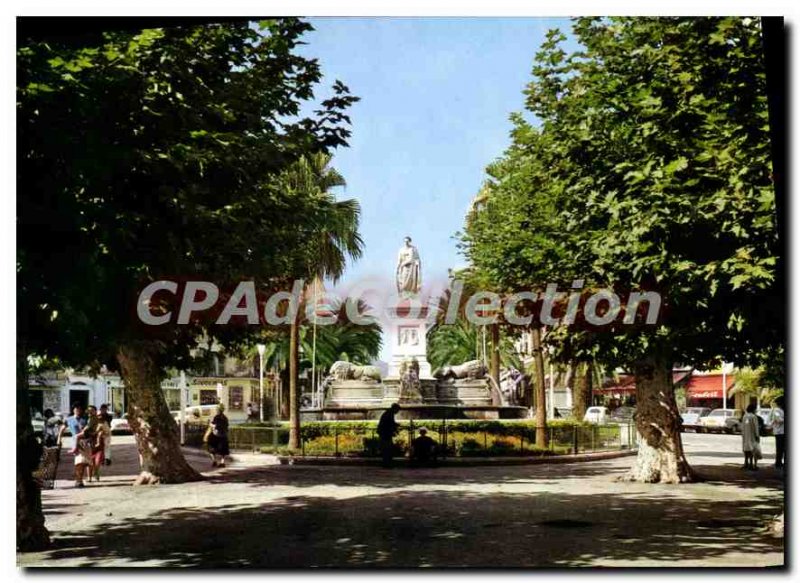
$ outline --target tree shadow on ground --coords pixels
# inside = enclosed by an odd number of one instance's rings
[[[292,496],[261,504],[203,508],[181,508],[105,526],[82,534],[55,535],[55,548],[41,555],[42,564],[57,565],[53,560],[74,559],[82,566],[139,562],[162,567],[247,567],[270,568],[303,567],[342,568],[373,567],[551,567],[622,566],[685,566],[718,561],[717,566],[733,566],[723,556],[738,556],[738,566],[744,566],[756,556],[783,552],[782,540],[763,534],[765,521],[783,509],[774,496],[755,497],[734,502],[671,496],[670,492],[578,494],[543,492],[519,494],[440,491],[409,491],[347,498]]]
[[[101,466],[101,483],[110,479],[130,478],[129,484],[140,471],[137,447],[132,443],[118,443],[113,446],[113,464]],[[74,456],[69,452],[69,448],[64,446],[61,450],[59,463],[56,476],[57,480],[68,483],[74,481]],[[204,472],[210,464],[208,454],[198,449],[185,447],[181,449],[187,461],[196,469]]]
[[[757,471],[744,470],[740,464],[693,464],[689,458],[690,465],[698,481],[714,484],[723,484],[734,485],[741,488],[764,488],[772,490],[784,490],[785,482],[783,472],[774,468],[774,466],[760,466]]]
[[[622,475],[627,469],[610,462],[597,461],[588,463],[561,464],[547,465],[466,467],[448,466],[428,468],[414,468],[400,467],[388,469],[365,466],[314,466],[308,465],[286,466],[265,466],[238,469],[234,468],[209,476],[208,481],[215,483],[241,482],[260,487],[278,486],[309,487],[321,484],[340,486],[366,486],[382,488],[392,488],[423,484],[449,485],[458,484],[500,484],[512,482],[535,482],[542,485],[542,480],[557,480]]]

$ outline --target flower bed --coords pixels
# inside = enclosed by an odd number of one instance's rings
[[[420,428],[425,426],[429,436],[437,442],[443,455],[465,457],[540,456],[593,451],[605,451],[625,448],[633,445],[624,443],[620,425],[601,426],[586,424],[568,420],[553,420],[547,426],[549,445],[545,450],[535,445],[536,428],[533,420],[512,421],[450,420],[437,422],[405,421],[399,423],[400,428],[394,440],[397,456],[409,455],[411,441],[417,436]],[[374,457],[381,454],[376,421],[333,421],[303,423],[301,430],[301,448],[293,452],[288,449],[288,429],[285,423],[276,429],[254,424],[250,426],[237,426],[231,430],[242,435],[231,438],[232,448],[236,442],[246,448],[258,449],[266,453],[324,456],[355,456]],[[260,444],[255,433],[259,427],[271,437]]]

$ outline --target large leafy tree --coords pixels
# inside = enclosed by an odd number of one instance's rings
[[[577,18],[572,31],[582,48],[569,56],[562,47],[565,35],[553,30],[535,59],[534,79],[526,89],[527,107],[539,120],[536,126],[517,119],[513,145],[503,162],[510,165],[521,159],[521,165],[495,178],[497,213],[508,211],[523,240],[538,248],[521,251],[513,237],[491,232],[491,211],[486,211],[486,228],[469,233],[470,259],[521,286],[549,281],[565,285],[578,276],[587,289],[618,285],[633,290],[659,290],[665,303],[660,324],[587,332],[563,327],[554,329],[548,338],[566,354],[601,359],[605,365],[628,367],[636,376],[640,446],[630,477],[644,481],[678,482],[692,479],[680,442],[680,422],[669,372],[674,361],[702,367],[717,364],[721,358],[745,364],[781,353],[783,306],[768,133],[768,120],[760,22],[756,18]],[[556,237],[558,253],[548,254],[554,245],[547,237]]]
[[[521,115],[512,114],[512,143],[503,157],[487,167],[487,180],[474,200],[465,220],[464,232],[460,234],[461,249],[470,260],[480,289],[492,289],[506,298],[521,290],[543,293],[548,282],[562,282],[570,276],[564,272],[563,258],[567,253],[567,234],[558,219],[560,190],[548,175],[546,142],[535,140],[536,131],[527,124]],[[528,328],[532,337],[534,392],[530,400],[535,406],[536,438],[538,447],[547,447],[545,368],[543,350],[543,324],[530,305],[520,313],[530,313],[532,318]],[[560,279],[553,280],[556,273]]]
[[[144,461],[139,482],[177,482],[199,478],[181,456],[176,429],[158,385],[165,367],[185,363],[198,336],[225,339],[248,332],[246,327],[216,327],[201,318],[193,318],[189,325],[146,327],[136,320],[136,298],[141,287],[157,279],[179,277],[224,283],[254,278],[271,289],[285,286],[308,265],[309,242],[337,226],[331,212],[335,201],[286,188],[285,172],[303,156],[311,156],[345,144],[348,136],[346,109],[355,99],[338,80],[312,117],[299,117],[302,102],[312,99],[322,73],[316,60],[298,56],[295,49],[310,25],[294,18],[261,22],[259,26],[244,22],[111,32],[79,38],[21,38],[18,47],[17,125],[18,129],[18,361],[24,363],[31,353],[57,357],[70,365],[116,362],[125,380],[130,419]],[[29,477],[35,455],[30,446],[24,374],[18,373],[18,547],[38,548],[48,540],[41,519],[39,496]]]

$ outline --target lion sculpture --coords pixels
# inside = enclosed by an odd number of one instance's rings
[[[376,366],[366,365],[367,366],[358,365],[345,361],[337,361],[330,367],[330,375],[336,380],[344,381],[345,380],[356,380],[380,382],[381,378],[380,368]]]
[[[479,360],[471,360],[455,366],[445,366],[434,371],[433,376],[440,380],[451,379],[476,379],[483,378],[487,372],[485,365]]]

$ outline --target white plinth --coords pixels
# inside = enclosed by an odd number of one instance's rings
[[[426,339],[428,327],[427,310],[423,309],[419,314],[405,315],[396,311],[390,311],[389,328],[389,335],[391,356],[389,362],[388,378],[394,378],[399,377],[402,364],[416,359],[419,364],[419,379],[431,379],[431,367],[427,360],[427,344]]]

